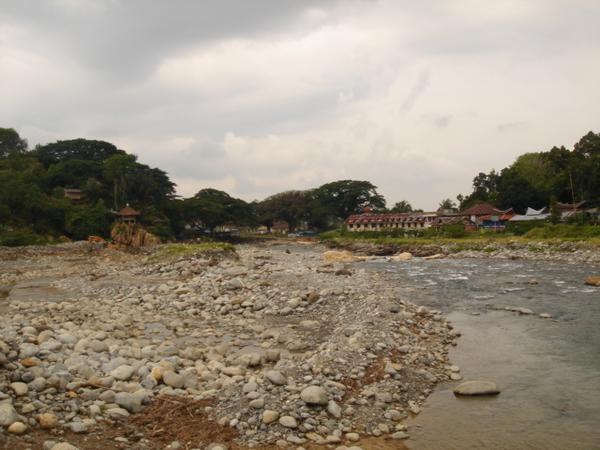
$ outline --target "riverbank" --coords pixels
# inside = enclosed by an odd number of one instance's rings
[[[181,247],[160,247],[158,251],[130,254],[75,243],[52,247],[5,250],[0,257],[0,286],[6,294],[0,301],[0,441],[4,448],[18,449],[70,440],[80,448],[213,448],[263,448],[325,445],[331,447],[400,448],[408,436],[405,419],[420,412],[421,405],[436,385],[456,374],[446,355],[458,335],[440,313],[399,298],[379,274],[340,262],[325,263],[319,246],[295,243],[250,245],[190,252]]]
[[[406,252],[418,257],[427,257],[437,255],[444,257],[463,258],[481,258],[524,259],[589,263],[600,263],[600,243],[596,240],[536,239],[508,236],[500,236],[494,237],[482,236],[459,238],[372,238],[357,236],[339,236],[334,234],[324,236],[321,242],[329,248],[346,250],[360,255],[375,256],[389,256]]]

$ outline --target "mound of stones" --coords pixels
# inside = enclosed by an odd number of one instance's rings
[[[55,287],[75,294],[65,301],[10,301],[0,319],[0,426],[4,433],[26,434],[36,429],[65,428],[80,434],[123,421],[140,412],[159,394],[211,400],[200,414],[207,414],[222,425],[236,429],[239,443],[246,445],[319,443],[351,445],[361,437],[388,435],[399,440],[408,437],[403,419],[420,411],[420,406],[436,384],[456,376],[456,369],[448,364],[447,351],[457,335],[440,313],[412,305],[383,283],[381,276],[353,264],[339,261],[324,263],[321,251],[291,249],[281,246],[240,246],[235,257],[214,258],[200,253],[169,262],[154,262],[153,258],[129,256],[125,261],[98,255],[88,266],[73,258],[57,258],[54,262]]]

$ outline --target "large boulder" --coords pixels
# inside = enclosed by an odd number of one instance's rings
[[[585,284],[587,285],[596,286],[600,287],[600,276],[590,276],[585,279]]]
[[[490,381],[475,380],[473,381],[469,381],[462,383],[456,387],[453,391],[455,395],[460,396],[490,396],[497,395],[501,392],[495,383]]]
[[[412,259],[413,257],[413,255],[411,253],[407,252],[401,252],[403,253],[399,253],[392,256],[390,258],[391,261],[407,261]]]
[[[332,250],[324,252],[323,256],[326,263],[341,262],[354,262],[363,260],[364,258],[357,256],[348,251],[341,251]]]

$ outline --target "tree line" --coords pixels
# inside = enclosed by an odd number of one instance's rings
[[[72,239],[84,239],[91,235],[108,236],[115,212],[127,204],[141,211],[140,221],[150,231],[163,238],[178,238],[190,229],[213,231],[221,225],[247,226],[253,228],[263,225],[269,228],[279,221],[285,222],[291,231],[304,224],[314,228],[323,229],[339,226],[349,215],[368,207],[378,210],[385,208],[385,200],[369,181],[343,180],[332,182],[310,190],[280,192],[261,201],[248,202],[231,196],[225,192],[210,188],[202,189],[190,198],[179,198],[175,192],[175,185],[164,171],[140,163],[135,155],[127,153],[108,142],[84,139],[65,140],[29,148],[26,141],[12,128],[0,128],[0,243],[10,243],[9,235],[16,235],[15,242],[35,242],[36,238],[65,236]],[[64,189],[81,189],[84,200],[75,204],[64,195]]]
[[[502,209],[513,208],[518,212],[524,212],[528,207],[539,208],[551,205],[555,202],[576,203],[585,200],[592,206],[600,206],[600,134],[590,131],[585,135],[570,149],[563,147],[554,147],[547,151],[526,153],[518,157],[514,163],[498,172],[493,170],[488,173],[480,172],[473,180],[473,191],[469,194],[456,196],[461,210],[480,202],[488,202]]]
[[[108,236],[115,212],[128,203],[141,212],[140,221],[150,231],[164,239],[182,237],[187,230],[214,230],[223,224],[255,228],[261,225],[270,228],[279,221],[286,223],[290,231],[304,225],[321,230],[339,227],[348,216],[369,208],[374,211],[404,213],[416,211],[407,200],[402,200],[387,209],[385,199],[371,182],[356,180],[337,180],[312,189],[281,192],[259,201],[248,202],[212,188],[202,189],[190,198],[179,198],[175,192],[175,185],[164,171],[140,163],[136,156],[103,141],[83,139],[64,140],[29,148],[28,143],[13,128],[0,128],[0,244],[42,241],[46,236],[84,239],[90,235]],[[554,201],[568,202],[586,200],[593,205],[600,205],[600,135],[590,132],[577,141],[572,150],[557,146],[548,151],[522,154],[513,164],[499,172],[480,173],[473,179],[473,190],[470,194],[457,196],[457,203],[448,198],[440,201],[439,210],[466,208],[478,202],[489,202],[501,208],[513,207],[521,213],[528,207],[540,208]],[[74,204],[64,195],[64,189],[79,188],[83,194],[83,202]]]

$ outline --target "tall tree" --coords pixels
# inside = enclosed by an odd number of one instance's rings
[[[217,227],[225,224],[246,225],[254,225],[254,216],[253,211],[249,204],[240,199],[234,198],[225,192],[211,188],[207,188],[200,191],[191,198],[184,200],[183,204],[184,218],[188,223],[196,228],[209,228],[212,232]]]
[[[310,217],[310,213],[311,197],[307,191],[286,191],[271,196],[259,203],[259,210],[262,214],[262,223],[268,226],[273,224],[274,219],[284,221],[288,224],[289,231],[293,231],[304,221],[309,221]]]
[[[396,202],[393,207],[390,211],[394,213],[408,213],[413,211],[413,209],[411,205],[408,201],[402,200],[403,201]]]
[[[438,210],[452,210],[456,209],[456,204],[451,199],[447,198],[440,202],[439,207],[438,205]]]
[[[10,153],[14,152],[19,153],[24,153],[27,149],[28,145],[26,140],[21,138],[17,132],[12,128],[0,128],[0,158],[5,157]]]
[[[352,214],[359,213],[366,208],[377,210],[385,208],[386,203],[384,197],[377,192],[377,187],[367,181],[345,180],[341,180],[325,184],[319,187],[313,191],[312,195],[314,199],[320,206],[325,208],[333,217],[339,220],[344,220]]]

